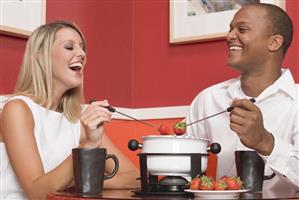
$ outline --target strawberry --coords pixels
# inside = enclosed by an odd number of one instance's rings
[[[184,122],[178,122],[174,125],[173,129],[175,134],[177,135],[181,135],[185,133],[186,131],[186,123]]]
[[[200,177],[201,181],[201,182],[199,189],[202,190],[213,190],[214,188],[214,180],[210,177],[204,175]]]
[[[193,190],[199,190],[201,184],[201,180],[198,176],[197,178],[195,178],[191,180],[190,189]]]
[[[161,124],[158,130],[161,135],[169,135],[170,134],[169,129],[169,127],[163,124]]]
[[[221,180],[221,179],[217,181],[216,180],[214,186],[214,190],[226,190],[228,186],[225,180]]]
[[[219,179],[222,180],[226,181],[226,180],[228,177],[224,175],[225,176],[223,176]]]
[[[241,177],[232,176],[234,177],[229,177],[225,179],[227,180],[225,180],[227,184],[228,188],[227,186],[227,189],[232,190],[238,190],[242,188],[243,187],[243,183],[240,178]]]

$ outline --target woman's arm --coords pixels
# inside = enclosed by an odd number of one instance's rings
[[[140,175],[138,168],[117,148],[105,134],[103,136],[101,149],[102,148],[106,148],[107,149],[107,153],[116,155],[119,160],[119,170],[116,175],[112,178],[105,181],[104,182],[104,188],[118,188],[122,189],[135,188],[140,188],[140,180],[136,179],[141,176]],[[114,168],[114,162],[110,159],[108,159],[106,163],[106,171],[109,175],[110,174]]]
[[[104,133],[103,123],[100,123],[97,127],[89,120],[99,118],[97,113],[102,112],[102,122],[108,122],[110,121],[111,113],[103,106],[109,106],[108,101],[95,101],[88,105],[84,110],[82,114],[81,120],[82,124],[81,131],[81,136],[80,141],[83,142],[92,141],[98,144],[97,147],[103,148],[107,148],[107,153],[116,155],[119,160],[120,165],[119,170],[116,175],[112,178],[104,182],[104,188],[140,188],[140,181],[136,180],[140,175],[138,168],[116,147]],[[106,163],[106,171],[109,175],[114,168],[114,162],[109,158]],[[96,107],[97,112],[93,112],[89,109]]]
[[[1,129],[2,135],[11,164],[19,181],[29,199],[40,199],[45,198],[47,194],[64,188],[71,183],[73,177],[72,160],[70,156],[57,167],[53,170],[45,174],[41,158],[39,154],[34,134],[34,120],[31,111],[26,104],[26,103],[21,100],[12,100],[4,106],[1,116]]]
[[[64,189],[71,185],[73,178],[73,170],[72,157],[70,155],[61,163],[55,168],[47,173],[44,172],[43,168],[43,164],[39,153],[34,134],[34,119],[31,111],[27,104],[21,100],[12,100],[5,105],[1,114],[1,131],[3,142],[5,143],[7,152],[12,166],[23,190],[30,199],[44,199],[48,193]],[[89,106],[82,114],[81,119],[86,134],[85,139],[81,141],[79,147],[84,147],[88,148],[92,147],[96,147],[100,145],[103,132],[103,122],[110,121],[110,112],[99,106],[108,104],[105,102],[97,102],[96,105]]]

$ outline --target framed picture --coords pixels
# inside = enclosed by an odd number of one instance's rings
[[[28,37],[32,32],[36,28],[41,25],[45,23],[46,9],[46,0],[1,0],[0,3],[1,16],[0,25],[0,34],[7,34],[20,37]]]
[[[284,9],[285,9],[285,0],[236,0],[232,1],[226,0],[169,0],[170,17],[169,24],[169,43],[186,43],[202,41],[222,39],[224,38],[229,30],[229,24],[233,17],[233,16],[241,6],[251,3],[269,3],[274,4]]]

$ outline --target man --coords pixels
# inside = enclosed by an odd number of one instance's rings
[[[192,125],[187,127],[187,133],[198,138],[206,138],[213,142],[219,142],[223,148],[218,156],[217,177],[236,175],[234,151],[252,149],[257,151],[265,161],[267,176],[273,172],[277,175],[272,179],[265,181],[263,190],[272,191],[286,190],[292,192],[299,190],[299,110],[298,106],[299,85],[295,83],[289,70],[281,68],[283,59],[292,40],[293,26],[290,18],[281,8],[270,4],[252,4],[243,7],[236,13],[230,25],[230,30],[227,36],[228,51],[228,65],[240,71],[241,76],[210,87],[201,92],[192,102],[187,119],[187,124],[197,120],[222,111],[231,105],[234,109],[230,113],[226,113]],[[248,100],[255,98],[255,104]]]

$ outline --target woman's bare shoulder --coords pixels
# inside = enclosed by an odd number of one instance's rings
[[[2,123],[4,124],[9,123],[11,126],[11,124],[15,124],[15,126],[18,126],[18,124],[26,124],[31,127],[33,126],[34,122],[32,113],[30,108],[29,107],[23,100],[19,99],[14,99],[9,101],[4,105],[4,106],[1,112],[1,125]]]
[[[30,108],[28,106],[23,100],[19,99],[14,99],[9,101],[4,105],[4,106],[2,110],[2,114],[11,114],[15,113],[16,114],[20,114],[24,112],[30,112]]]

